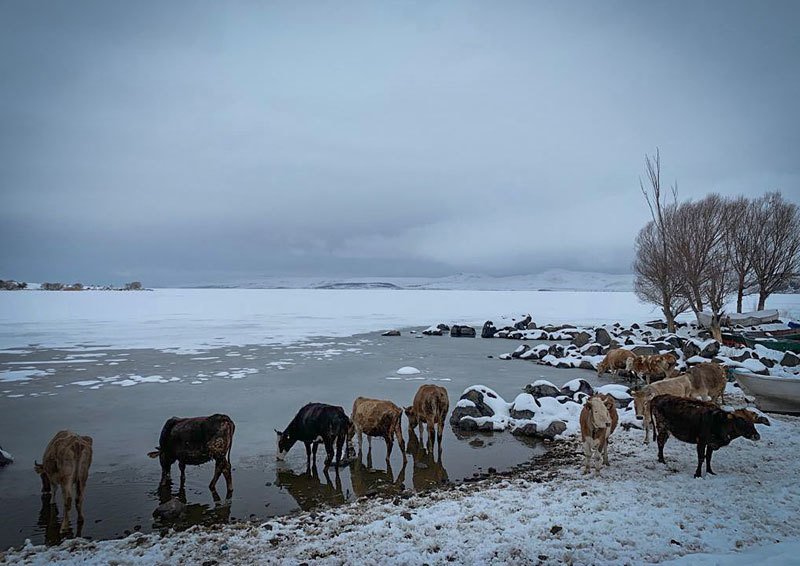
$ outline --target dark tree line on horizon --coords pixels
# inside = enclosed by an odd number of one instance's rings
[[[755,199],[743,197],[724,197],[713,192],[701,199],[678,202],[677,183],[666,190],[661,185],[660,157],[658,150],[654,156],[645,156],[647,181],[640,180],[640,187],[653,218],[640,230],[635,242],[634,287],[636,295],[643,301],[660,305],[670,331],[675,332],[675,316],[690,310],[696,315],[706,309],[712,312],[712,333],[716,339],[721,340],[720,322],[725,304],[735,295],[737,299],[737,312],[741,313],[744,296],[753,293],[758,294],[758,310],[763,310],[770,295],[787,287],[800,271],[800,207],[784,199],[780,192],[769,192]]]

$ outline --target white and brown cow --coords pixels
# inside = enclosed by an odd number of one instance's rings
[[[62,533],[70,530],[69,516],[74,499],[78,516],[77,523],[79,527],[85,522],[82,507],[89,470],[92,460],[92,449],[93,439],[88,436],[81,436],[73,432],[65,430],[57,433],[48,444],[45,450],[42,463],[34,462],[34,469],[40,476],[42,484],[42,493],[51,493],[51,504],[55,503],[56,488],[61,487],[64,504],[64,513],[61,526]]]
[[[438,441],[441,446],[445,420],[449,410],[449,400],[447,390],[441,386],[426,384],[419,388],[414,398],[412,406],[404,408],[408,420],[409,431],[419,426],[419,436],[422,437],[423,423],[427,424],[429,443],[434,443],[434,424],[438,435]]]
[[[600,472],[600,456],[604,465],[609,465],[608,454],[608,439],[617,426],[618,416],[614,400],[610,395],[595,394],[587,398],[580,415],[580,426],[585,458],[584,473],[589,473],[593,456],[597,456],[596,472]]]
[[[724,402],[723,396],[727,380],[725,369],[720,364],[713,363],[702,363],[689,368],[686,375],[690,381],[691,387],[690,396],[704,400],[708,399],[721,404]]]
[[[404,460],[406,460],[405,447],[405,442],[402,435],[401,422],[403,413],[402,409],[390,401],[358,397],[353,404],[351,418],[355,432],[358,436],[359,455],[362,451],[363,433],[367,436],[369,449],[371,452],[371,437],[382,437],[386,443],[386,461],[389,462],[393,444],[393,437],[396,437]]]

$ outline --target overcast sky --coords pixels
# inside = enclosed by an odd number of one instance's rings
[[[796,202],[800,191],[800,2],[318,2],[59,2],[0,0],[0,278],[108,282],[138,279],[152,285],[222,282],[272,275],[368,276],[399,275],[440,276],[462,271],[501,275],[531,273],[554,267],[629,273],[634,235],[649,216],[637,185],[645,154],[660,146],[665,181],[678,180],[681,198],[713,192],[754,195],[777,189]]]

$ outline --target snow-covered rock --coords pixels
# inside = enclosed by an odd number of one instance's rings
[[[4,466],[13,463],[14,459],[12,455],[4,450],[0,446],[0,466]]]
[[[559,388],[552,383],[546,380],[538,380],[533,383],[526,385],[524,389],[525,393],[530,395],[535,398],[548,397],[555,397],[561,394]]]
[[[395,372],[399,375],[414,375],[422,373],[419,369],[411,366],[405,366],[400,368]]]

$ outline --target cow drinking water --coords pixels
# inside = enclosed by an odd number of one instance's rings
[[[305,443],[307,458],[307,468],[311,467],[313,448],[313,461],[316,466],[316,456],[318,445],[323,442],[326,451],[325,468],[329,466],[334,458],[334,442],[336,446],[335,459],[336,466],[340,466],[343,446],[352,436],[352,423],[345,413],[343,407],[317,403],[309,403],[300,409],[288,426],[282,431],[275,429],[278,441],[277,460],[282,461],[295,443],[299,441]]]
[[[209,488],[213,492],[221,474],[225,476],[227,491],[226,499],[232,498],[233,489],[230,456],[235,428],[234,422],[227,415],[215,414],[210,416],[186,418],[173,417],[166,421],[159,438],[159,445],[156,450],[148,453],[151,458],[159,458],[162,470],[161,487],[166,487],[170,484],[171,467],[174,462],[178,461],[180,472],[180,485],[182,489],[185,484],[185,465],[198,465],[215,460],[215,472]]]
[[[359,397],[353,402],[352,417],[355,433],[358,434],[359,452],[362,452],[362,433],[367,435],[369,448],[371,451],[371,437],[378,437],[384,438],[387,451],[385,461],[389,462],[393,444],[393,437],[396,436],[404,461],[406,460],[405,447],[405,442],[402,435],[401,424],[403,410],[389,400],[379,400]]]
[[[427,424],[429,443],[433,444],[435,434],[438,433],[438,442],[441,447],[444,424],[449,408],[449,401],[446,388],[428,384],[420,387],[415,395],[412,406],[406,407],[404,411],[408,419],[409,432],[419,426],[419,436],[422,437],[423,423]],[[436,425],[436,431],[433,430]]]
[[[80,529],[84,521],[82,506],[88,477],[88,473],[92,460],[92,452],[93,439],[88,436],[82,436],[70,431],[60,431],[49,442],[44,453],[42,464],[35,462],[34,469],[41,478],[43,494],[51,493],[51,505],[54,501],[56,488],[61,487],[64,504],[64,514],[61,526],[62,533],[70,530],[69,515],[74,498],[78,517],[77,523]]]

